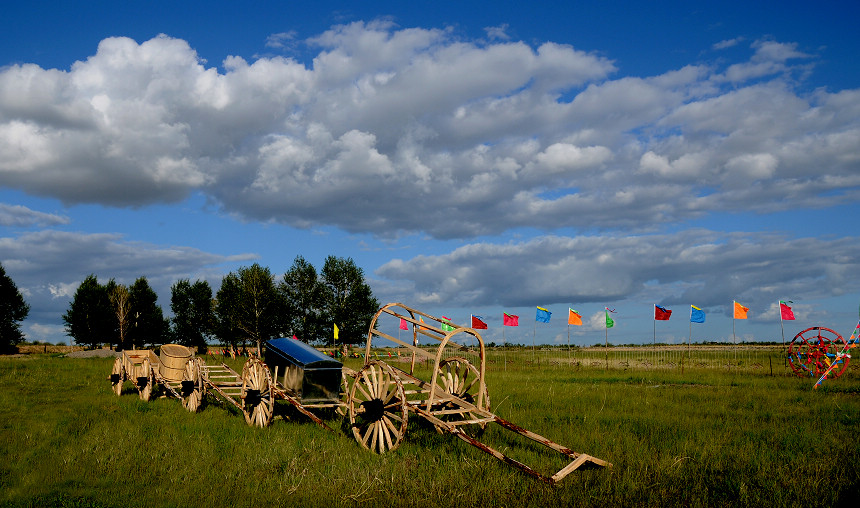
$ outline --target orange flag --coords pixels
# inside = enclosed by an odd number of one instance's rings
[[[734,304],[734,319],[747,319],[747,314],[750,309],[746,307],[735,301]]]
[[[578,312],[574,310],[569,308],[569,312],[568,325],[575,325],[582,326],[582,321],[581,316]]]

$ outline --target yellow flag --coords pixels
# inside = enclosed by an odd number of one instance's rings
[[[336,323],[334,325],[334,340],[338,340],[339,336],[339,329]]]

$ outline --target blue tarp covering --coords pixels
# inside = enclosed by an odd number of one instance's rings
[[[309,367],[338,367],[342,366],[341,362],[334,359],[317,350],[311,346],[301,341],[290,338],[280,338],[267,341],[267,347],[269,351],[285,357],[293,363],[300,366]]]

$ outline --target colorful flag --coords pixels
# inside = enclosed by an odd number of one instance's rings
[[[518,326],[518,316],[505,313],[503,313],[503,325],[506,326]]]
[[[693,323],[705,323],[705,313],[699,308],[695,306],[691,305],[691,314],[690,321]]]
[[[613,319],[610,317],[610,313],[615,313],[615,310],[611,310],[606,307],[605,306],[606,327],[607,329],[613,327],[615,323]]]
[[[568,324],[573,325],[582,326],[582,321],[581,316],[578,312],[574,310],[569,308],[569,313]]]
[[[786,301],[779,301],[781,316],[782,320],[795,320],[795,317],[791,307],[787,305]],[[788,301],[789,304],[794,302]]]
[[[488,329],[487,325],[480,316],[472,315],[471,318],[471,327],[474,329]]]
[[[441,330],[446,331],[453,331],[455,328],[451,323],[450,319],[444,316],[442,316]]]
[[[422,325],[424,324],[423,317],[419,316],[419,320]],[[423,330],[427,330],[427,327],[423,326],[419,326],[419,329]]]
[[[655,304],[655,311],[654,320],[669,320],[671,316],[672,311],[661,306]]]
[[[334,327],[334,339],[335,341],[338,340],[339,336],[339,329],[335,322]]]
[[[735,301],[734,304],[734,319],[747,319],[747,314],[750,309]]]
[[[400,318],[400,322],[399,329],[405,330],[409,330],[408,325],[406,320],[402,318]]]
[[[546,309],[541,307],[537,307],[536,316],[536,321],[545,323],[549,323],[551,316],[551,312]]]

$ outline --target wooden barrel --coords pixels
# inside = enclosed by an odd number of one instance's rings
[[[177,382],[182,380],[186,362],[193,354],[190,349],[184,346],[176,344],[167,344],[160,347],[160,364],[159,371],[162,377],[169,381]]]

